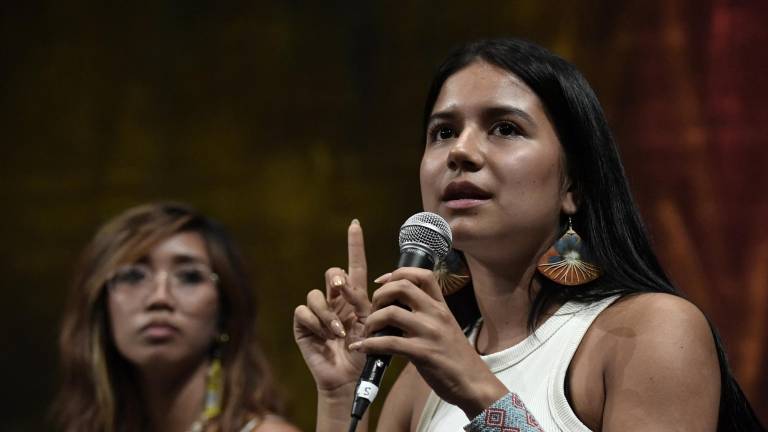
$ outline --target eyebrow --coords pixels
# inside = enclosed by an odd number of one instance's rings
[[[202,257],[194,255],[184,254],[174,254],[171,259],[171,264],[175,266],[175,265],[186,264],[200,264],[210,266],[210,263]],[[152,261],[149,256],[144,256],[140,258],[134,263],[144,265],[153,266]]]
[[[201,257],[192,255],[181,254],[177,254],[172,257],[173,264],[179,264],[198,263],[200,264],[209,265],[208,262]]]
[[[505,105],[495,105],[482,109],[482,117],[493,117],[503,115],[511,115],[518,118],[527,123],[531,127],[535,127],[536,123],[531,115],[522,109],[513,106]],[[446,110],[436,112],[429,116],[428,123],[431,123],[436,120],[451,120],[456,119],[459,115],[454,106]]]
[[[529,126],[534,127],[536,126],[536,123],[531,115],[527,112],[522,109],[512,106],[502,105],[497,106],[493,106],[483,110],[483,113],[485,116],[492,117],[503,115],[511,115],[520,119],[529,124]]]

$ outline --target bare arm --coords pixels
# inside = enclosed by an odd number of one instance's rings
[[[684,299],[664,294],[647,294],[628,299],[609,311],[609,345],[605,346],[605,403],[602,422],[604,431],[716,431],[720,392],[720,374],[713,336],[704,315],[693,305]]]
[[[292,425],[286,421],[278,417],[268,416],[260,423],[253,430],[253,432],[300,432],[299,429]]]
[[[419,375],[415,367],[409,363],[400,374],[387,396],[377,426],[377,430],[386,431],[406,431],[415,430],[416,423],[425,403],[430,390],[428,386]]]

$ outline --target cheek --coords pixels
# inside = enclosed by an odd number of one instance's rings
[[[189,306],[188,315],[194,327],[199,334],[212,337],[216,334],[217,330],[219,311],[219,300],[217,294],[212,294],[201,299],[193,305]]]
[[[128,351],[131,345],[129,340],[131,332],[130,323],[131,313],[122,302],[112,296],[108,296],[108,315],[112,338],[119,352],[125,356],[128,356]]]
[[[443,164],[438,161],[434,156],[427,152],[425,152],[420,165],[420,183],[422,200],[422,204],[425,211],[436,211],[439,203],[439,197],[441,192],[438,184],[439,178],[439,169]]]
[[[549,212],[555,208],[559,209],[562,184],[560,169],[559,154],[548,152],[544,154],[524,154],[510,160],[499,175],[503,178],[502,183],[510,186],[505,188],[507,192],[504,201],[520,210],[527,209],[536,213]]]

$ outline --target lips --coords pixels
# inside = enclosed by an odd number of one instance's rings
[[[151,321],[140,328],[140,333],[151,339],[166,339],[171,337],[178,332],[178,328],[166,321],[162,320],[158,320],[156,321]]]
[[[443,193],[442,201],[477,200],[486,200],[491,198],[492,194],[468,181],[456,181],[448,184]]]

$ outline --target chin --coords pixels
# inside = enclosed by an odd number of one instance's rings
[[[478,218],[476,212],[450,212],[450,213],[442,215],[450,225],[452,232],[463,232],[469,234],[478,229],[481,222]]]
[[[470,215],[464,216],[454,216],[449,221],[452,233],[453,248],[472,254],[472,251],[476,251],[482,254],[487,253],[489,249],[500,247],[502,240],[508,236],[500,229],[500,224],[496,224],[489,220],[481,220]]]
[[[482,237],[478,231],[477,224],[462,220],[450,221],[450,223],[453,242],[453,247],[463,251],[480,241]]]
[[[177,347],[166,345],[157,345],[153,346],[145,347],[138,352],[133,354],[128,360],[137,367],[141,369],[149,369],[159,367],[167,367],[176,365],[182,363],[186,357],[185,353],[179,351]]]

